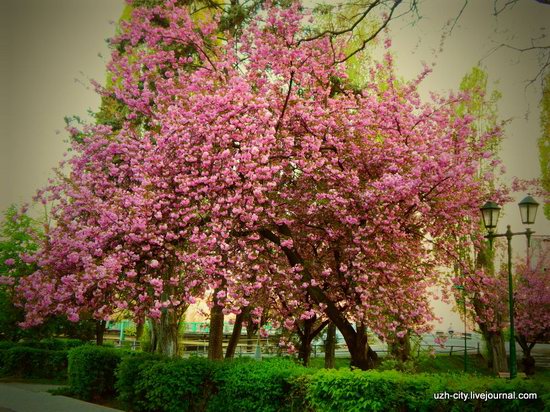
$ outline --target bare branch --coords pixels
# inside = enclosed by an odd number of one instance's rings
[[[293,86],[294,72],[291,72],[289,84],[287,93],[283,107],[279,118],[275,127],[275,131],[277,132],[281,126],[282,125],[282,121],[286,110],[292,89]]]
[[[464,3],[458,14],[455,19],[449,31],[451,34],[458,21],[461,17],[464,11],[468,5],[469,1],[470,0],[464,0]]]
[[[342,63],[346,61],[352,57],[356,54],[365,49],[366,45],[375,38],[376,38],[381,31],[385,29],[393,17],[394,12],[401,2],[401,0],[396,0],[394,4],[391,8],[389,13],[379,28],[362,42],[361,46],[351,53],[349,54],[343,59],[336,63]]]
[[[347,33],[352,32],[368,15],[374,8],[381,4],[381,0],[375,0],[370,4],[364,12],[360,14],[357,20],[350,26],[344,29],[340,30],[326,30],[314,36],[302,39],[297,43],[299,44],[305,41],[310,41],[318,39],[327,35],[334,36],[338,36]],[[395,0],[395,4],[394,7],[399,4],[403,0]]]

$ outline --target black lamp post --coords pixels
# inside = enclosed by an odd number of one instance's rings
[[[510,332],[510,380],[517,376],[514,318],[514,306],[512,276],[512,254],[511,241],[513,236],[518,235],[525,235],[527,238],[527,245],[529,249],[531,236],[534,232],[528,227],[525,232],[512,233],[510,225],[507,226],[507,231],[503,234],[494,233],[497,225],[499,215],[501,208],[494,202],[488,201],[481,209],[484,226],[488,232],[487,237],[491,248],[492,248],[492,240],[496,237],[506,237],[508,249],[508,271],[509,293]],[[534,223],[538,206],[539,204],[530,196],[528,196],[519,203],[521,217],[523,225],[530,225]]]

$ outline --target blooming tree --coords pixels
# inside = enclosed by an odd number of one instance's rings
[[[254,293],[268,285],[286,292],[284,296],[308,296],[310,304],[295,308],[295,318],[306,320],[318,314],[331,320],[344,336],[355,366],[366,369],[372,365],[366,335],[367,327],[389,342],[427,329],[432,316],[427,288],[439,279],[438,266],[452,263],[449,251],[478,224],[478,207],[485,189],[476,177],[478,161],[492,156],[485,145],[496,133],[493,129],[472,141],[472,116],[456,116],[456,105],[468,98],[464,93],[422,102],[417,90],[426,72],[407,84],[396,80],[390,55],[370,69],[364,91],[349,88],[342,60],[344,45],[324,37],[304,39],[301,22],[305,18],[298,2],[286,7],[267,6],[266,12],[235,36],[228,32],[223,42],[218,39],[216,17],[198,24],[178,2],[168,1],[163,7],[137,8],[116,39],[110,67],[113,88],[102,93],[124,104],[128,112],[115,136],[109,127],[92,127],[83,144],[75,143],[74,156],[69,162],[72,176],[49,189],[60,206],[55,211],[58,223],[38,257],[41,269],[24,289],[30,319],[52,309],[66,311],[76,318],[79,306],[87,304],[96,316],[107,316],[117,307],[159,317],[163,310],[188,304],[208,290],[217,313],[240,313]],[[37,293],[44,284],[53,286],[48,299]]]
[[[537,342],[544,342],[550,340],[550,283],[548,277],[548,268],[550,268],[550,250],[545,250],[534,264],[530,267],[526,265],[516,265],[516,273],[517,279],[516,283],[514,300],[515,304],[515,311],[516,339],[523,351],[523,361],[524,369],[527,374],[534,374],[535,361],[531,354],[531,351]]]

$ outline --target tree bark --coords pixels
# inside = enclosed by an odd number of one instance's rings
[[[314,328],[317,318],[313,318],[302,321],[302,328],[298,328],[298,333],[300,340],[300,344],[298,354],[298,358],[304,366],[308,367],[311,356],[312,348],[312,343],[315,337],[319,335],[328,323],[328,321],[321,322],[316,328]]]
[[[222,310],[222,306],[217,305],[215,301],[210,313],[209,341],[208,352],[208,359],[213,360],[223,360],[223,336],[224,316]]]
[[[157,353],[164,356],[171,357],[175,357],[178,355],[179,343],[179,325],[181,316],[177,314],[175,310],[171,309],[164,309],[161,313],[160,319],[150,319],[150,352]]]
[[[164,309],[161,314],[158,333],[156,352],[162,355],[170,357],[176,357],[178,354],[179,344],[178,340],[179,322],[179,315],[178,317],[173,309]]]
[[[136,342],[140,340],[143,334],[144,330],[144,324],[142,321],[141,323],[137,323],[136,328]]]
[[[485,333],[486,342],[488,347],[489,353],[489,366],[495,374],[508,371],[508,365],[506,352],[505,347],[505,342],[501,332],[492,332],[488,331],[490,332]]]
[[[398,338],[396,341],[389,345],[389,350],[391,355],[396,359],[402,362],[409,360],[410,356],[411,347],[410,346],[410,338],[408,334],[402,338]]]
[[[369,346],[367,336],[365,332],[364,327],[360,326],[355,334],[351,336],[350,342],[346,339],[351,358],[350,366],[364,370],[371,369],[375,367],[378,356]]]
[[[158,320],[150,318],[149,322],[150,326],[149,334],[150,332],[150,343],[149,352],[155,353],[157,352],[158,340],[160,326],[160,322]]]
[[[488,353],[488,366],[492,369],[495,374],[508,371],[508,365],[504,339],[501,330],[497,331],[492,331],[483,323],[478,323],[487,345]],[[494,267],[493,263],[492,252],[483,245],[477,250],[476,265],[477,268],[482,268],[490,272],[494,272]],[[471,299],[474,306],[475,313],[479,315],[483,313],[484,304],[476,297]],[[501,323],[501,314],[498,314],[497,324]]]
[[[327,336],[325,344],[325,357],[324,368],[329,369],[335,368],[335,360],[336,338],[336,328],[334,324],[330,322],[327,328]]]
[[[298,359],[303,365],[307,367],[309,363],[312,347],[311,348],[313,323],[312,319],[308,319],[303,322],[303,326],[301,330],[299,328],[298,333],[300,340],[300,344],[298,354]]]
[[[522,362],[523,370],[526,375],[530,376],[535,374],[535,358],[531,354],[531,349],[535,346],[535,342],[529,343],[525,337],[526,336],[518,335],[517,340],[520,345],[522,349],[523,355]]]
[[[106,321],[102,320],[96,320],[95,322],[96,330],[96,334],[95,332],[96,338],[96,345],[100,346],[103,345],[104,341],[104,335],[106,327]]]
[[[241,309],[241,313],[236,316],[235,322],[233,328],[232,334],[228,343],[225,356],[226,359],[230,359],[234,357],[237,346],[241,335],[243,322],[246,315],[249,310],[249,306]]]
[[[247,352],[252,352],[255,340],[255,335],[257,334],[259,327],[259,325],[253,322],[249,310],[245,317],[247,322],[246,330],[247,338]]]

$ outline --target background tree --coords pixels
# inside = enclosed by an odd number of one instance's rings
[[[0,327],[1,339],[17,341],[24,335],[17,324],[23,320],[24,314],[22,310],[14,305],[15,289],[21,278],[35,271],[35,266],[27,263],[22,260],[21,256],[35,251],[37,247],[35,239],[28,233],[32,230],[35,234],[38,229],[37,223],[25,214],[19,212],[15,206],[11,206],[4,214],[0,229],[0,303],[1,307],[0,316]]]
[[[550,284],[548,280],[548,269],[550,265],[550,251],[545,251],[531,267],[521,264],[515,266],[516,279],[515,294],[515,322],[518,326],[516,339],[523,351],[523,367],[526,374],[531,375],[535,373],[535,360],[531,354],[533,347],[539,342],[544,342],[550,340]]]
[[[539,154],[539,159],[541,171],[541,185],[547,194],[550,193],[550,73],[544,78],[543,91],[540,106],[541,135],[538,140]],[[550,196],[545,196],[544,213],[547,219],[550,219]]]

